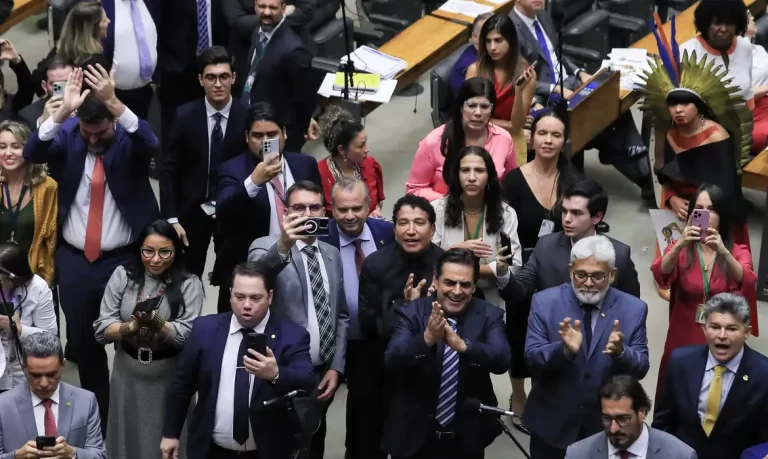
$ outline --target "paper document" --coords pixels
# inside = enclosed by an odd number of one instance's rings
[[[509,0],[484,0],[487,2],[493,3],[497,5],[502,5],[509,2]]]
[[[354,63],[355,69],[359,71],[378,74],[385,79],[390,79],[392,78],[407,67],[407,61],[384,53],[367,46],[362,46],[353,52],[351,58]],[[348,61],[348,56],[343,56],[339,62],[344,63]]]
[[[635,90],[642,82],[640,77],[645,71],[650,69],[648,59],[647,50],[643,49],[614,48],[608,55],[608,59],[603,61],[601,68],[617,71],[621,72],[620,88],[623,90]]]
[[[680,238],[682,230],[685,224],[678,219],[674,212],[668,209],[651,209],[649,211],[652,222],[659,246],[660,250],[663,255],[668,245]]]
[[[440,6],[439,10],[451,13],[455,13],[475,18],[481,14],[495,11],[494,10],[493,6],[485,5],[471,1],[463,0],[450,0]]]
[[[397,80],[391,79],[381,81],[377,92],[373,94],[363,92],[362,90],[358,93],[354,88],[350,88],[350,93],[349,95],[351,99],[356,99],[360,101],[368,101],[372,102],[385,103],[389,102],[397,86]],[[336,77],[335,73],[327,73],[317,93],[325,98],[336,97],[340,98],[343,97],[342,91],[333,88]]]

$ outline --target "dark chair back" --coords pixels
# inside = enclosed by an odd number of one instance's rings
[[[445,123],[450,117],[455,95],[451,93],[450,80],[451,72],[465,48],[461,47],[435,66],[430,73],[430,81],[432,116],[433,125],[435,128]]]

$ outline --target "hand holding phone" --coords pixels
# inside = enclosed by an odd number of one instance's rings
[[[539,60],[536,60],[525,70],[515,82],[515,86],[519,87],[524,85],[524,83],[528,81],[533,75],[533,72]]]
[[[258,353],[266,356],[267,352],[266,353],[267,343],[267,338],[265,334],[256,332],[248,333],[249,342],[248,347]]]
[[[41,450],[47,447],[54,447],[56,444],[56,438],[52,436],[36,436],[36,449]]]
[[[690,226],[695,226],[701,228],[700,234],[700,238],[702,242],[705,240],[708,234],[707,229],[709,227],[710,219],[710,212],[706,209],[694,209],[691,215],[691,221]]]
[[[329,236],[329,221],[328,217],[309,217],[304,223],[304,225],[309,228],[305,230],[296,234],[303,236]]]

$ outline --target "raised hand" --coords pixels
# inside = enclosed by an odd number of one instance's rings
[[[466,352],[467,348],[466,342],[454,331],[450,324],[446,322],[444,329],[444,338],[447,345],[452,349],[460,354]]]
[[[688,225],[683,230],[680,237],[679,242],[680,247],[683,248],[688,246],[692,243],[699,242],[701,241],[701,227]]]
[[[410,273],[405,285],[403,293],[404,299],[406,303],[414,301],[420,298],[421,291],[426,283],[425,279],[421,280],[414,288],[414,274]]]
[[[12,64],[18,64],[21,60],[21,58],[14,46],[10,41],[6,39],[2,39],[0,42],[0,60],[4,61],[8,61]]]
[[[297,213],[293,213],[286,216],[283,221],[283,229],[280,238],[277,243],[278,251],[283,254],[288,254],[297,241],[307,237],[301,234],[308,229],[309,229],[305,223],[310,217]]]
[[[270,181],[275,177],[282,172],[282,163],[280,155],[273,155],[266,160],[258,163],[251,175],[251,181],[256,185],[261,186]]]
[[[274,380],[279,375],[278,365],[273,351],[268,346],[266,349],[266,355],[259,354],[259,353],[252,349],[247,349],[247,354],[243,360],[246,371],[263,380],[268,381]]]
[[[62,123],[74,112],[80,107],[90,92],[89,88],[82,92],[83,78],[83,71],[79,68],[75,68],[70,74],[68,78],[66,87],[63,94],[62,103],[59,109],[54,113],[53,120],[57,123]]]
[[[583,337],[581,330],[581,323],[579,320],[575,320],[571,326],[571,318],[567,317],[559,324],[559,334],[565,345],[565,349],[568,354],[572,356],[577,354],[579,351],[582,343]]]
[[[445,333],[445,327],[447,323],[441,307],[439,303],[435,301],[432,305],[432,312],[428,320],[427,328],[424,333],[424,339],[426,344],[431,347],[440,339],[444,337]]]
[[[114,76],[115,72],[114,68],[111,72],[107,72],[101,64],[96,64],[96,66],[90,65],[87,68],[84,72],[85,80],[87,84],[96,95],[97,98],[103,103],[110,101],[115,97],[115,85]]]
[[[624,352],[624,348],[623,343],[624,337],[623,333],[619,329],[619,320],[614,320],[614,326],[603,354],[609,355],[614,357],[618,357]]]

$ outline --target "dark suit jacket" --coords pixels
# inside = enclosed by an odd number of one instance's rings
[[[547,58],[540,47],[536,37],[519,17],[513,9],[509,15],[516,27],[521,49],[522,55],[529,64],[539,60],[535,68],[537,75],[537,86],[536,95],[546,97],[550,94],[551,81],[551,73],[554,71],[549,66]],[[539,10],[536,15],[539,22],[544,32],[549,39],[554,49],[549,51],[555,52],[558,44],[558,39],[555,27],[549,13],[545,10]],[[562,62],[564,66],[564,76],[574,75],[578,68],[567,56],[563,56]],[[559,73],[555,77],[556,82],[559,78]]]
[[[315,107],[317,86],[311,67],[312,56],[298,34],[284,23],[277,28],[268,43],[259,65],[259,70],[251,89],[250,98],[251,104],[258,102],[269,102],[277,111],[287,128],[300,128],[300,132],[305,132]],[[258,29],[253,32],[251,44],[245,68],[249,69],[253,57],[256,50],[255,46],[259,41]],[[249,77],[247,69],[241,77],[245,82]]]
[[[197,21],[197,0],[151,0],[158,2],[156,23],[158,34],[158,57],[157,70],[163,73],[175,74],[196,72],[198,34]],[[228,38],[227,26],[221,9],[214,0],[211,4],[211,35],[213,45],[227,46]],[[173,80],[168,83],[173,84]]]
[[[530,257],[518,273],[512,275],[510,281],[501,293],[503,299],[512,304],[516,304],[529,297],[535,292],[558,286],[564,283],[570,282],[569,264],[572,245],[570,240],[562,231],[540,237]],[[640,288],[637,272],[631,258],[631,250],[628,245],[609,237],[616,254],[617,278],[612,286],[635,297],[640,298]]]
[[[201,317],[194,321],[192,330],[177,361],[176,368],[167,388],[163,429],[163,437],[180,439],[192,396],[197,392],[198,400],[188,426],[188,440],[187,452],[189,459],[207,459],[211,441],[211,432],[214,426],[216,404],[219,388],[221,364],[232,318],[232,312]],[[268,347],[273,351],[278,364],[280,376],[273,386],[255,377],[251,396],[250,415],[251,429],[261,457],[268,459],[287,459],[293,447],[292,424],[287,411],[279,408],[265,411],[256,408],[264,401],[298,390],[312,392],[316,383],[309,352],[309,336],[306,330],[272,312],[265,329]]]
[[[395,241],[394,228],[392,223],[385,221],[372,218],[368,218],[366,222],[372,234],[377,250]],[[329,235],[318,238],[321,240],[339,249],[340,249],[339,230],[335,220],[331,218],[329,221]]]
[[[440,342],[429,348],[424,341],[423,336],[436,297],[429,295],[395,310],[396,319],[393,333],[385,355],[386,367],[399,373],[382,439],[382,451],[397,457],[408,457],[414,455],[428,440],[435,429],[435,417],[442,370],[444,343]],[[492,417],[475,412],[462,411],[463,402],[468,398],[478,398],[484,405],[496,406],[497,402],[489,373],[504,374],[510,366],[511,352],[504,330],[503,311],[484,301],[473,298],[462,316],[458,318],[457,331],[458,335],[468,341],[467,351],[459,356],[459,378],[456,417],[452,425],[463,451],[467,455],[481,453],[501,432]]]
[[[209,151],[208,118],[204,98],[179,106],[169,137],[167,150],[160,159],[159,171],[161,211],[163,218],[182,217],[193,208],[198,206],[205,200],[209,175],[208,171]],[[238,99],[233,98],[225,133],[221,154],[222,163],[238,155],[247,148],[245,129],[247,110]],[[216,181],[211,183],[210,196],[216,197]],[[217,171],[220,164],[210,164],[211,171]]]
[[[653,427],[672,434],[696,450],[700,459],[738,459],[746,448],[768,441],[768,358],[748,346],[744,346],[744,353],[737,373],[711,434],[707,438],[698,413],[698,400],[709,351],[708,346],[703,344],[678,348],[672,352],[664,380],[660,398],[657,402],[654,415]]]
[[[37,128],[37,121],[42,116],[47,98],[41,98],[19,111],[18,116],[20,121],[24,123],[34,132]]]
[[[117,123],[112,144],[103,155],[106,181],[122,216],[130,226],[132,238],[136,238],[147,225],[158,218],[159,214],[157,202],[149,180],[148,172],[150,160],[159,150],[158,140],[148,123],[139,119],[139,128],[133,133],[128,133]],[[47,163],[52,173],[58,182],[58,229],[62,229],[67,219],[84,171],[87,150],[79,130],[79,119],[75,117],[64,122],[55,138],[50,141],[41,141],[36,130],[24,146],[24,160],[33,163]]]
[[[253,171],[260,159],[250,152],[246,152],[222,164],[219,170],[219,178],[216,196],[216,217],[222,236],[221,248],[217,250],[217,255],[214,270],[214,281],[220,282],[221,276],[229,277],[237,264],[246,260],[251,242],[269,234],[270,216],[270,204],[266,188],[253,198],[249,198],[243,182]],[[317,162],[313,157],[294,153],[283,152],[295,182],[306,180],[321,184]]]

